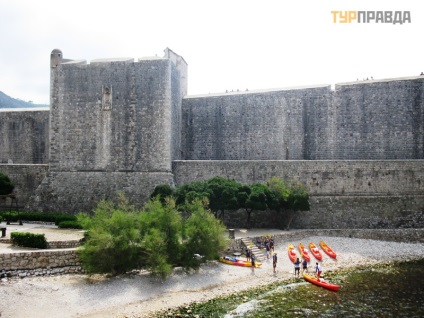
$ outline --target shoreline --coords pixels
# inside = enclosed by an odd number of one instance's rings
[[[422,259],[424,254],[424,244],[381,241],[341,237],[307,236],[299,240],[287,240],[276,241],[275,249],[278,256],[277,273],[273,275],[272,260],[266,261],[252,273],[251,268],[244,268],[213,261],[204,265],[197,271],[193,271],[188,274],[177,268],[170,277],[165,280],[153,278],[146,272],[110,278],[98,275],[70,275],[46,277],[32,277],[13,281],[1,280],[3,294],[2,303],[11,305],[0,309],[1,317],[27,317],[30,312],[32,317],[84,317],[88,318],[113,317],[149,317],[154,313],[196,302],[204,302],[214,298],[232,294],[278,282],[283,282],[293,277],[293,266],[287,255],[287,246],[290,242],[296,246],[300,242],[306,244],[312,241],[316,244],[322,239],[338,253],[336,261],[323,254],[322,264],[324,272],[363,266],[418,259]],[[309,268],[313,268],[312,259]]]
[[[196,305],[202,305],[207,304],[210,300],[214,300],[219,298],[223,298],[224,302],[234,296],[234,294],[228,294],[219,296],[203,301],[194,301],[177,306],[164,309],[147,314],[130,316],[124,315],[116,317],[137,318],[142,317],[147,318],[170,317],[175,317],[175,314],[181,315],[181,317],[185,317],[185,313],[190,312],[192,307]],[[244,290],[237,291],[236,296],[239,300],[241,297],[244,301],[249,298],[248,293],[258,295],[258,293],[266,293],[277,288],[286,287],[290,288],[294,285],[309,284],[302,276],[302,270],[299,278],[292,277],[261,285],[257,285]],[[329,272],[331,277],[338,276],[344,276],[354,272],[362,271],[367,268],[367,264],[363,265],[357,265],[353,267],[340,268],[330,271]],[[398,261],[397,260],[385,262],[378,262],[368,266],[368,268],[376,269],[383,268],[397,264],[399,264],[424,260],[424,256],[420,258]],[[194,317],[199,317],[195,315]]]

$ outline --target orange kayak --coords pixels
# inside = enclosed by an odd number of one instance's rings
[[[335,259],[336,258],[336,254],[324,241],[320,241],[320,245],[321,247],[327,255]]]
[[[309,243],[309,248],[311,252],[317,260],[321,261],[322,260],[322,256],[317,246],[312,242]]]
[[[299,243],[298,247],[301,255],[303,259],[304,259],[308,262],[310,262],[310,256],[304,245],[301,243]]]
[[[303,275],[304,279],[310,282],[311,283],[324,288],[334,291],[338,291],[339,287],[338,285],[333,284],[326,282],[321,279],[319,280],[315,277],[304,273]]]
[[[294,263],[296,260],[297,256],[294,246],[291,244],[289,244],[288,247],[288,255],[290,260]]]

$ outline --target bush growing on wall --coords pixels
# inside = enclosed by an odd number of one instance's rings
[[[36,248],[44,249],[47,248],[47,242],[44,234],[36,234],[25,232],[12,232],[11,235],[11,239],[13,244],[18,246]]]

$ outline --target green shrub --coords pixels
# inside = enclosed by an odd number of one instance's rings
[[[182,266],[187,269],[199,267],[199,263],[218,258],[218,252],[227,246],[227,241],[225,235],[225,228],[204,205],[202,201],[196,200],[186,205],[185,210],[191,215],[185,220],[181,215],[173,199],[166,199],[164,204],[157,197],[147,202],[142,210],[137,210],[127,204],[121,204],[117,207],[112,201],[103,201],[99,203],[92,216],[82,214],[78,214],[78,220],[86,231],[84,244],[78,251],[83,267],[87,273],[110,273],[115,274],[124,273],[133,269],[147,269],[151,273],[165,278],[171,273],[173,266]],[[200,259],[193,258],[195,253],[204,256]]]
[[[15,186],[14,185],[6,174],[0,172],[0,195],[7,195],[13,192]]]
[[[0,215],[5,221],[10,222],[17,222],[18,220],[18,212],[14,211],[4,211],[0,213]]]
[[[77,229],[82,229],[82,228],[81,224],[77,221],[63,221],[58,224],[59,229],[60,228]]]
[[[55,224],[59,226],[60,223],[65,222],[77,222],[77,217],[74,215],[59,214],[55,214],[55,221],[54,219]]]
[[[47,242],[44,234],[35,234],[27,232],[12,232],[11,235],[11,239],[13,244],[18,246],[36,248],[44,249],[47,248]]]
[[[0,224],[3,220],[2,216],[1,215],[0,218]]]
[[[44,222],[53,222],[57,225],[64,221],[77,221],[77,217],[75,215],[71,215],[56,213],[27,212],[5,211],[0,212],[0,216],[5,220],[12,222],[16,222],[19,220],[33,221]]]

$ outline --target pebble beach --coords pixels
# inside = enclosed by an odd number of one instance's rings
[[[296,246],[301,242],[306,245],[310,242],[317,244],[323,239],[337,254],[337,259],[332,259],[323,253],[322,265],[324,276],[326,271],[391,262],[420,259],[424,258],[424,243],[403,243],[341,237],[308,236],[299,240],[285,241],[276,241],[275,250],[278,256],[277,272],[273,274],[272,259],[263,261],[262,266],[254,270],[225,264],[215,261],[205,264],[199,270],[187,273],[177,267],[171,276],[165,280],[152,277],[145,271],[119,277],[108,277],[97,275],[69,275],[46,277],[29,277],[22,279],[1,279],[0,286],[1,292],[0,317],[29,317],[149,317],[154,312],[195,302],[201,302],[220,296],[236,293],[247,289],[293,278],[294,268],[287,255],[287,247],[290,243]],[[315,261],[312,256],[309,271],[313,271]]]

